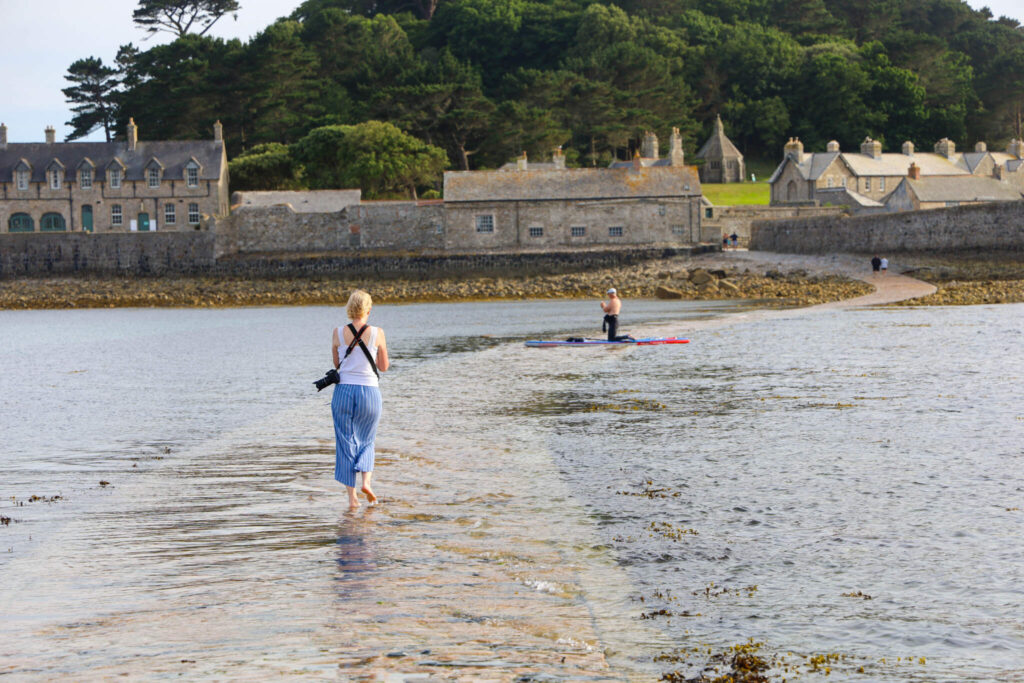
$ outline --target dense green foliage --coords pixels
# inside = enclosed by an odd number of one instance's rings
[[[290,146],[274,143],[261,144],[233,159],[229,168],[233,190],[243,190],[360,188],[367,199],[376,199],[400,196],[417,197],[417,188],[428,186],[437,179],[449,163],[444,151],[403,132],[388,122],[368,121],[354,125],[332,125],[317,128]]]
[[[494,168],[525,149],[533,160],[547,158],[555,145],[564,145],[570,163],[603,165],[615,156],[627,158],[647,128],[666,138],[671,126],[679,126],[690,158],[720,112],[730,136],[749,157],[777,159],[788,136],[799,136],[809,149],[821,150],[830,138],[853,150],[868,135],[894,150],[906,138],[926,150],[940,137],[950,137],[962,147],[980,139],[1001,147],[1015,132],[1024,95],[1024,32],[1014,21],[971,10],[962,0],[618,0],[617,4],[596,0],[307,0],[291,17],[280,20],[246,43],[193,35],[141,52],[130,49],[119,62],[124,83],[116,97],[119,129],[131,114],[150,138],[206,138],[213,120],[222,120],[231,156],[265,142],[296,143],[315,128],[386,120],[424,142],[444,149],[455,168]]]

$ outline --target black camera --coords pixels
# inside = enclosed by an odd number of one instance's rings
[[[317,389],[318,392],[330,385],[339,383],[340,379],[339,373],[336,369],[332,368],[327,371],[324,377],[313,382]]]

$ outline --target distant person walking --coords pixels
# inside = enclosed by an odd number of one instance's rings
[[[615,288],[610,288],[606,293],[609,298],[607,302],[601,302],[601,307],[605,314],[603,321],[602,331],[607,331],[607,337],[608,341],[617,341],[618,321],[618,316],[621,310],[622,303]]]
[[[350,297],[346,308],[350,324],[334,329],[332,341],[332,355],[334,366],[339,372],[340,379],[334,390],[331,405],[336,438],[335,479],[347,487],[350,510],[360,507],[356,486],[357,474],[362,474],[362,490],[371,506],[378,500],[370,486],[375,456],[374,441],[382,410],[382,403],[379,387],[379,374],[390,367],[384,331],[380,328],[366,325],[372,306],[372,299],[366,291],[355,290]],[[345,349],[343,356],[340,350],[344,345]]]
[[[888,259],[883,257],[880,263],[880,267],[882,274],[886,274],[888,267]]]
[[[882,261],[876,254],[871,260],[872,272],[879,272],[881,265]]]

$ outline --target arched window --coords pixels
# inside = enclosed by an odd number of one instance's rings
[[[58,213],[45,213],[40,220],[40,231],[66,231],[66,226],[65,221],[62,215]]]
[[[30,215],[25,213],[14,213],[9,219],[9,232],[34,232],[34,222]]]

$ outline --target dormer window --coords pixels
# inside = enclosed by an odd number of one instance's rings
[[[59,168],[53,168],[48,171],[49,189],[57,190],[61,189],[61,184],[62,180],[61,177],[62,173]]]
[[[185,174],[186,186],[192,188],[198,187],[199,183],[199,166],[194,161],[187,164],[185,170]]]
[[[93,180],[93,172],[91,168],[81,168],[79,175],[79,185],[81,189],[91,189]]]
[[[157,166],[152,166],[147,169],[147,181],[148,187],[152,189],[159,188],[160,184],[160,170]]]
[[[18,170],[16,173],[16,179],[17,189],[24,191],[29,189],[29,182],[30,174],[28,170]]]
[[[112,189],[118,189],[121,187],[122,175],[122,169],[116,167],[109,169],[109,184]]]

